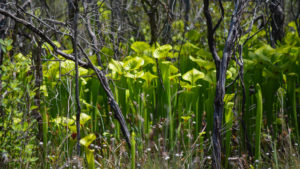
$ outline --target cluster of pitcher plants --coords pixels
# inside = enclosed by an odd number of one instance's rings
[[[195,36],[202,36],[191,31],[187,33],[187,39],[185,43],[174,45],[161,45],[157,43],[153,45],[140,41],[133,41],[122,60],[114,60],[111,56],[113,52],[108,48],[103,48],[101,52],[106,63],[100,69],[105,71],[110,82],[110,86],[126,120],[128,128],[132,133],[131,143],[133,147],[129,154],[118,123],[114,118],[108,103],[105,93],[93,71],[80,68],[80,97],[82,108],[80,123],[82,152],[83,156],[79,157],[83,164],[89,168],[104,167],[142,167],[148,165],[158,166],[162,163],[167,167],[177,166],[194,167],[202,167],[211,165],[211,137],[213,125],[213,118],[216,76],[215,64],[207,47],[194,41]],[[225,99],[225,110],[223,118],[222,143],[224,167],[229,168],[241,163],[249,167],[278,168],[286,162],[291,166],[297,165],[300,140],[299,112],[300,98],[299,78],[300,74],[300,39],[294,30],[287,33],[285,40],[274,49],[258,37],[265,36],[264,30],[251,39],[243,48],[244,75],[244,82],[240,81],[240,70],[236,62],[230,62],[227,73],[227,85]],[[42,93],[43,142],[37,144],[32,133],[37,122],[33,120],[24,120],[36,107],[32,104],[35,88],[32,80],[30,54],[24,57],[21,53],[9,56],[12,40],[1,40],[2,47],[6,52],[2,69],[2,87],[6,91],[3,102],[5,108],[10,114],[1,122],[2,126],[11,130],[0,130],[1,153],[12,157],[22,155],[9,165],[13,167],[36,166],[41,158],[49,166],[63,165],[67,167],[73,164],[64,162],[72,160],[76,143],[76,134],[74,96],[74,63],[54,55],[50,46],[46,42],[42,48],[48,53],[43,62],[43,84],[40,89]],[[242,102],[243,91],[242,82],[244,84],[246,103]],[[289,23],[289,29],[295,30],[294,23]],[[38,153],[34,150],[43,148],[43,153]],[[8,144],[8,140],[14,140],[14,144]],[[64,53],[72,53],[72,50],[65,50]],[[96,56],[90,59],[96,63]],[[56,57],[56,61],[48,61],[52,59]],[[29,101],[24,104],[24,99]],[[56,42],[58,49],[60,44]]]

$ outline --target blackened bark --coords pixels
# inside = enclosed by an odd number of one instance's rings
[[[217,51],[214,36],[214,29],[212,21],[212,18],[209,11],[209,0],[204,0],[204,14],[206,18],[207,22],[207,35],[208,43],[210,51],[211,52],[216,66],[217,72],[217,79],[218,77],[218,70],[220,59],[217,53]]]
[[[3,111],[2,100],[3,100],[2,95],[2,73],[0,73],[0,117],[3,117],[4,113]],[[1,50],[1,44],[0,47],[0,66],[2,66],[3,62],[3,57],[4,55],[2,51]],[[0,38],[1,39],[2,39],[2,35]],[[1,35],[1,30],[0,33]]]
[[[270,34],[271,40],[271,45],[274,49],[277,42],[277,41],[281,41],[284,37],[285,36],[284,27],[284,17],[285,19],[284,10],[284,0],[279,0],[277,1],[272,1],[269,6],[271,17],[271,36]]]
[[[35,80],[35,85],[36,91],[35,89],[34,103],[37,108],[33,109],[33,113],[32,111],[34,117],[37,121],[38,125],[38,139],[41,141],[43,141],[43,125],[42,116],[40,112],[41,100],[40,87],[43,81],[42,67],[41,56],[41,50],[42,52],[41,44],[39,41],[37,47],[33,49],[32,58],[33,62],[33,66],[32,64]]]
[[[79,63],[77,47],[77,43],[78,29],[77,31],[78,23],[78,19],[79,7],[78,5],[79,1],[77,0],[70,0],[68,1],[69,5],[69,16],[73,18],[69,18],[72,22],[73,33],[72,42],[73,48],[73,52],[75,59],[75,89],[76,109],[77,111],[76,116],[76,120],[77,138],[77,155],[80,156],[80,120],[81,108],[80,104],[79,85],[79,73],[78,69]]]
[[[0,39],[4,39],[5,37],[5,31],[6,19],[4,15],[0,15]],[[2,73],[0,73],[0,117],[3,117],[4,113],[3,111],[2,102],[3,98],[2,97]],[[4,54],[2,50],[1,49],[1,43],[0,45],[0,67],[3,63],[3,60]],[[6,0],[0,0],[0,4],[5,4],[6,2]],[[2,5],[1,7],[3,7]]]
[[[189,19],[190,4],[190,0],[184,0],[185,8],[184,18],[185,24],[185,28],[186,30],[187,26]]]
[[[295,20],[297,27],[298,37],[300,37],[300,0],[297,0],[298,7],[297,12],[295,19]]]
[[[142,0],[142,3],[144,10],[146,13],[149,19],[150,28],[151,36],[150,44],[152,45],[153,44],[156,42],[157,42],[158,36],[158,7],[159,1],[157,0]]]
[[[216,66],[216,74],[217,78],[216,89],[216,93],[214,103],[213,131],[212,141],[213,147],[213,164],[212,168],[217,169],[221,169],[221,137],[222,119],[224,108],[224,99],[225,93],[226,77],[227,67],[234,49],[236,41],[239,36],[240,22],[245,6],[247,5],[249,0],[237,0],[235,3],[235,8],[232,15],[231,20],[230,28],[229,29],[228,34],[223,51],[223,55],[222,60],[220,60],[217,51],[215,44],[214,34],[219,26],[222,19],[220,19],[215,27],[213,27],[212,19],[209,10],[209,0],[204,0],[204,12],[207,22],[209,47],[215,62]],[[221,1],[219,0],[219,3],[222,11],[223,7]]]
[[[111,12],[111,37],[113,45],[114,57],[114,59],[117,59],[119,54],[118,47],[118,35],[117,31],[118,31],[117,25],[116,21],[117,23],[117,18],[119,11],[118,12],[118,7],[119,1],[117,0],[110,0]]]
[[[167,44],[171,42],[171,28],[172,22],[174,18],[174,17],[173,13],[176,6],[176,4],[177,0],[170,0],[169,3],[168,8],[166,12],[166,21],[165,19],[166,24],[163,31],[163,35],[162,35],[163,37],[162,42],[163,44]]]

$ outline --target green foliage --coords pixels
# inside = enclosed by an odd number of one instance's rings
[[[131,44],[129,49],[121,48],[127,56],[120,59],[112,59],[114,52],[111,48],[103,47],[100,51],[109,58],[101,69],[108,72],[107,76],[110,80],[110,87],[113,91],[114,96],[124,115],[132,134],[131,141],[132,145],[131,154],[125,154],[126,148],[120,133],[120,127],[114,118],[105,93],[93,71],[80,68],[80,90],[82,110],[80,121],[81,138],[80,142],[83,147],[83,163],[85,167],[92,168],[109,165],[115,160],[120,158],[118,165],[125,164],[134,168],[140,163],[145,164],[144,158],[151,160],[162,156],[167,163],[177,163],[184,167],[194,165],[192,160],[204,160],[208,166],[211,162],[209,158],[211,151],[210,144],[211,133],[213,126],[214,101],[216,81],[216,75],[215,64],[209,51],[205,46],[199,44],[199,40],[202,36],[202,32],[191,30],[184,35],[187,40],[181,44],[180,43],[151,46],[146,42],[136,41]],[[277,149],[284,144],[272,141],[287,136],[280,132],[286,130],[287,126],[291,128],[289,135],[291,142],[300,144],[299,133],[299,119],[297,115],[299,102],[300,48],[300,38],[293,32],[287,33],[285,40],[274,49],[258,38],[266,32],[262,31],[243,46],[244,70],[244,80],[246,100],[244,116],[239,115],[242,111],[242,96],[241,83],[238,79],[239,69],[235,62],[229,62],[226,76],[227,84],[235,82],[233,86],[226,88],[222,134],[225,159],[241,155],[235,151],[246,153],[246,141],[244,136],[246,131],[250,143],[255,143],[255,147],[250,147],[262,168],[266,168],[262,160],[276,159],[276,167],[280,163]],[[6,154],[10,160],[10,166],[14,168],[21,168],[26,165],[33,168],[38,168],[39,150],[46,149],[44,159],[51,167],[58,163],[62,164],[73,156],[76,143],[75,109],[73,104],[74,100],[74,63],[65,59],[61,56],[57,56],[60,61],[43,62],[43,81],[39,90],[34,88],[34,79],[31,70],[31,53],[24,55],[18,52],[11,57],[8,53],[12,48],[12,40],[1,40],[1,50],[5,52],[4,62],[1,68],[3,98],[2,105],[5,109],[5,118],[0,120],[0,127],[7,129],[0,131],[0,148],[2,154]],[[42,92],[43,145],[36,140],[37,130],[37,121],[30,115],[37,107],[34,103],[34,95],[37,90]],[[98,3],[99,10],[103,13],[102,18],[111,18],[108,8],[105,3]],[[46,59],[54,59],[52,47],[45,42],[42,47],[47,54]],[[176,31],[184,33],[184,21],[175,21],[172,26]],[[245,157],[249,165],[256,166],[255,161],[249,157]],[[245,122],[245,132],[241,129],[239,121],[242,117]],[[270,148],[274,150],[272,158],[264,155]],[[256,97],[249,92],[257,83]],[[223,164],[225,168],[230,168],[232,164],[226,160]],[[20,157],[22,162],[12,161],[15,157]],[[96,54],[90,58],[96,64]],[[177,34],[175,39],[183,39],[182,35]],[[56,47],[61,47],[61,43],[55,42]],[[72,50],[64,50],[65,53],[72,53]],[[216,37],[222,39],[219,31]],[[223,43],[218,46],[221,52]],[[242,41],[248,37],[242,37]],[[288,98],[286,103],[284,96]],[[293,23],[288,26],[294,27]]]
[[[136,163],[136,159],[135,161],[136,157],[136,151],[135,153],[136,149],[135,147],[136,147],[135,137],[135,133],[133,132],[131,135],[131,146],[132,144],[131,153],[131,169],[135,169]]]
[[[261,158],[261,134],[262,124],[263,106],[262,95],[261,88],[259,84],[257,84],[255,89],[257,90],[256,96],[257,102],[256,122],[255,142],[255,159],[259,161]]]

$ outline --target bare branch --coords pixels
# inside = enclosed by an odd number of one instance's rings
[[[204,13],[207,23],[207,35],[208,43],[210,51],[211,52],[217,69],[218,69],[220,61],[220,59],[217,53],[216,44],[215,45],[214,34],[214,30],[213,25],[212,18],[209,11],[209,1],[211,0],[204,0]]]
[[[221,11],[221,16],[217,23],[213,29],[213,33],[217,32],[216,31],[219,27],[224,17],[224,7],[223,9],[222,1],[220,0],[218,0]]]

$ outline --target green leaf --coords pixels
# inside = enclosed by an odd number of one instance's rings
[[[62,74],[66,74],[71,72],[72,71],[73,71],[75,66],[73,61],[67,60],[61,63],[62,73]]]
[[[125,70],[134,70],[138,69],[144,64],[144,60],[142,58],[138,57],[133,57],[135,58],[131,58],[125,61],[124,65],[123,65]]]
[[[172,24],[172,29],[176,30],[180,32],[184,32],[184,21],[182,20],[177,20],[179,21],[174,21]]]
[[[143,76],[144,72],[142,71],[138,72],[136,72],[132,73],[128,72],[125,74],[125,77],[132,78],[132,79],[141,78]]]
[[[131,45],[131,49],[133,49],[137,54],[141,54],[146,50],[150,48],[150,45],[148,43],[141,41],[137,41],[135,42]]]
[[[96,135],[93,133],[89,134],[88,135],[81,139],[80,140],[80,144],[86,147],[87,147],[96,139]]]
[[[154,78],[158,78],[158,77],[149,72],[144,73],[141,77],[141,78],[145,80],[147,84],[150,84],[151,82]]]
[[[197,87],[201,87],[203,85],[198,84],[200,85],[191,85],[190,83],[182,81],[180,81],[180,86],[182,86],[182,87],[187,89],[187,91],[189,91],[193,88]]]
[[[226,104],[233,100],[233,99],[235,95],[234,93],[230,94],[225,94],[224,99],[225,104]]]
[[[233,102],[228,102],[225,106],[228,111],[226,111],[225,116],[225,123],[228,123],[232,121],[233,119],[233,114],[231,110],[233,108],[234,104]]]
[[[108,68],[115,72],[117,72],[121,74],[122,74],[123,70],[123,68],[122,68],[124,63],[120,61],[115,61],[117,60],[112,59],[108,66]]]
[[[21,61],[25,61],[28,59],[21,53],[19,53],[14,56],[14,58],[17,60],[15,61],[23,62]]]
[[[156,63],[154,58],[150,57],[144,55],[142,58],[144,61],[144,66],[148,65],[149,64],[155,64]]]
[[[172,80],[176,79],[176,78],[181,76],[181,73],[177,73],[177,74],[170,76],[169,79]]]
[[[38,108],[39,107],[35,105],[31,105],[30,110],[33,110]]]
[[[50,121],[53,122],[57,125],[59,125],[68,126],[66,125],[71,126],[75,121],[74,120],[66,117],[58,117]]]
[[[10,51],[13,47],[14,46],[8,45],[6,48],[7,51]]]
[[[88,70],[81,67],[78,68],[79,74],[81,76],[83,76],[88,74]],[[82,79],[83,79],[83,78],[82,77]]]
[[[42,48],[46,50],[47,52],[52,51],[53,51],[53,48],[49,43],[45,42],[42,46]]]
[[[226,74],[226,79],[228,79],[232,78],[232,73],[229,71],[227,71]]]
[[[57,48],[60,48],[61,46],[61,44],[57,41],[53,41],[53,42]]]
[[[181,119],[183,119],[185,123],[186,122],[190,119],[191,119],[191,116],[181,116]]]
[[[114,55],[114,51],[112,49],[105,47],[104,46],[101,50],[101,52],[108,56],[113,56]]]
[[[63,50],[61,51],[67,54],[72,54],[73,53],[73,49],[68,49],[70,50]]]
[[[86,157],[88,165],[88,168],[91,169],[95,169],[95,165],[94,154],[94,150],[87,148],[85,148]]]
[[[195,58],[191,56],[189,57],[191,61],[195,62],[199,67],[204,68],[207,70],[213,69],[215,68],[215,64],[211,61],[204,60],[199,58]]]
[[[168,56],[168,52],[172,49],[172,46],[168,44],[166,45],[161,46],[154,50],[153,55],[154,58],[159,59],[163,59]]]
[[[19,118],[13,118],[14,125],[15,124],[17,124],[21,122],[22,120]]]
[[[2,51],[5,53],[6,53],[6,48],[3,46],[1,46]]]
[[[89,120],[91,119],[91,116],[88,115],[84,113],[81,113],[80,116],[80,124],[83,125]],[[73,119],[76,120],[76,116],[72,116]]]
[[[185,73],[182,77],[184,80],[188,81],[193,85],[195,85],[196,81],[205,77],[204,73],[201,72],[194,68],[193,69]]]

